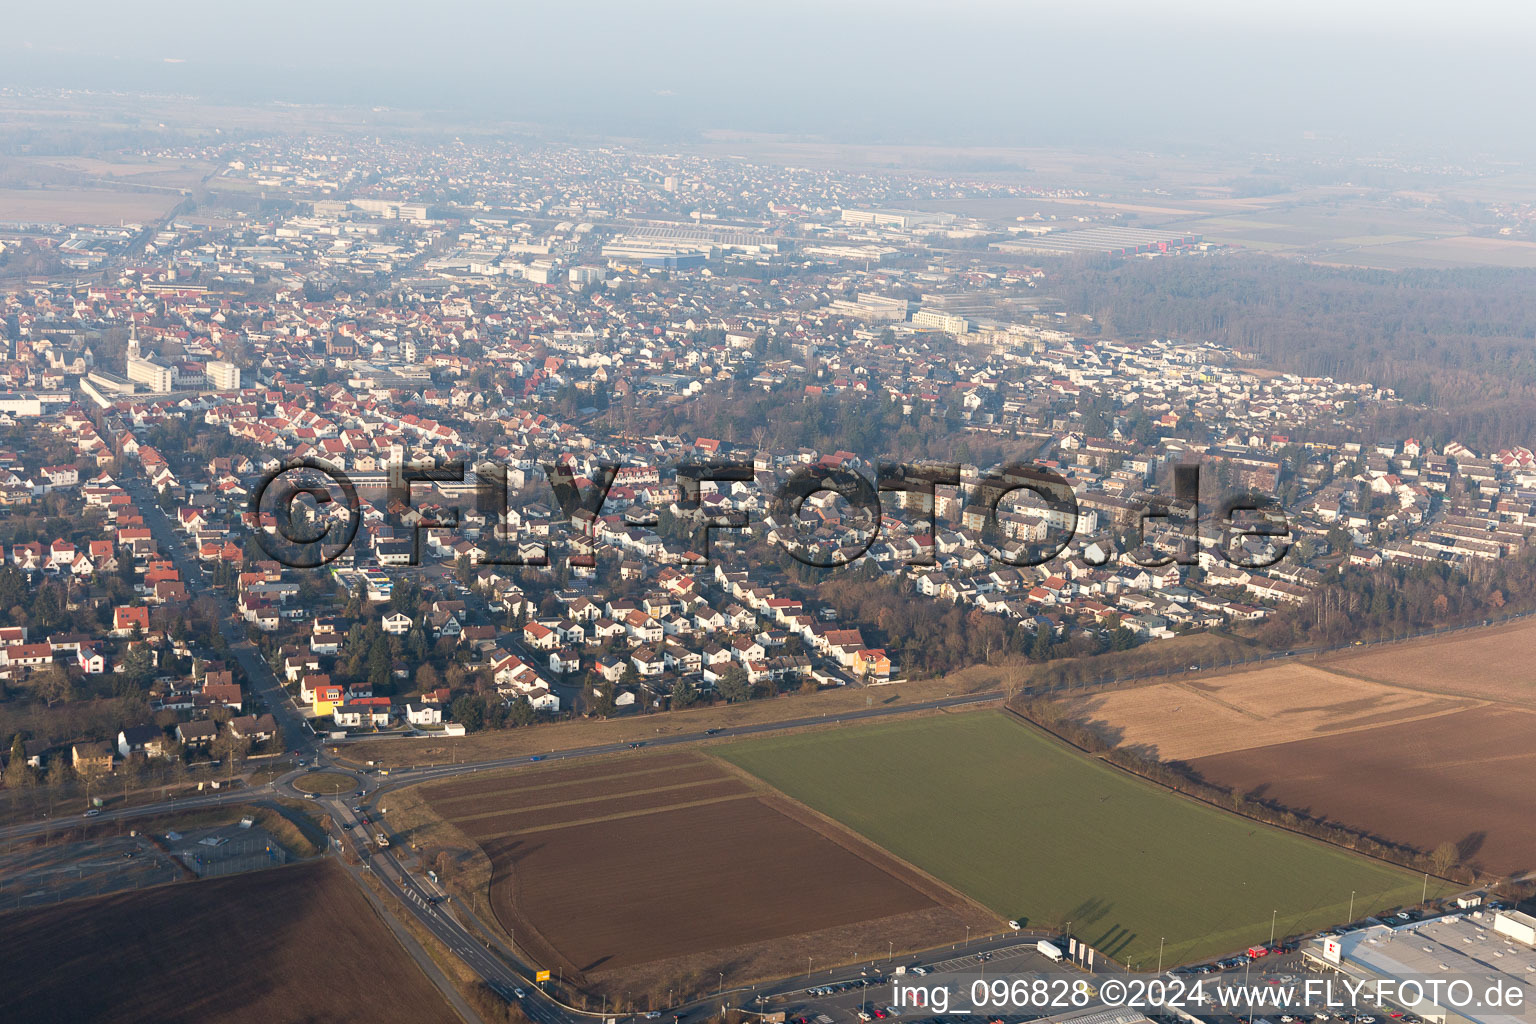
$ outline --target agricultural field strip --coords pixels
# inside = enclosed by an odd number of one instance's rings
[[[560,830],[574,827],[648,816],[664,812],[758,798],[759,794],[748,791],[734,794],[672,804],[640,808],[628,811],[582,819],[573,819],[497,832],[475,832],[469,833],[477,842]]]
[[[1267,936],[1270,911],[1278,906],[1284,935],[1338,922],[1355,888],[1364,907],[1381,908],[1418,899],[1419,880],[1398,869],[1192,801],[1126,775],[1000,715],[978,712],[934,720],[855,727],[832,734],[805,734],[743,741],[721,748],[718,753],[1001,914],[1059,926],[1069,920],[1102,951],[1125,960],[1156,954],[1159,936],[1166,936],[1172,963],[1233,949]],[[1192,904],[1187,893],[1203,890],[1204,898]]]
[[[497,866],[491,900],[503,925],[515,917],[581,970],[609,969],[670,956],[699,954],[875,920],[936,907],[935,897],[914,885],[901,866],[876,849],[849,849],[854,837],[830,836],[769,802],[775,798],[747,798],[710,806],[655,810],[616,821],[562,827],[538,843],[511,842],[490,852]],[[654,879],[653,885],[636,889],[635,874]]]
[[[528,811],[511,808],[496,815],[466,824],[454,823],[468,833],[484,832],[491,833],[511,829],[557,824],[564,821],[588,819],[625,811],[637,811],[668,806],[683,801],[745,794],[743,787],[731,780],[721,779],[694,785],[685,790],[660,793],[648,797],[632,798],[623,794],[614,794],[602,800],[569,807],[557,807],[540,811]]]
[[[1344,651],[1328,656],[1319,663],[1321,668],[1354,679],[1362,679],[1405,690],[1529,705],[1536,704],[1536,684],[1529,669],[1529,652],[1536,647],[1536,617],[1526,617],[1511,623],[1439,636]],[[1467,672],[1467,666],[1476,666],[1476,672]]]
[[[449,798],[429,794],[428,799],[450,816],[458,811],[482,808],[490,800],[501,802],[541,798],[550,803],[579,799],[598,794],[616,795],[629,791],[623,788],[636,782],[672,785],[689,785],[719,780],[722,776],[721,772],[692,770],[685,774],[675,769],[668,769],[663,773],[635,772],[608,779],[590,778],[555,785],[489,790],[469,795],[459,795]]]
[[[439,992],[336,862],[319,860],[219,878],[150,888],[0,915],[0,985],[9,1021],[126,1020],[168,1022],[218,1021],[240,1024],[296,1019],[396,1024],[457,1019]],[[334,962],[369,964],[367,972],[335,972]],[[369,999],[387,989],[388,999]]]
[[[537,781],[518,786],[518,773],[528,769],[511,769],[510,773],[497,778],[479,779],[461,786],[453,783],[432,783],[422,787],[422,791],[435,806],[474,799],[483,799],[488,794],[509,795],[546,789],[555,789],[609,781],[616,775],[611,765],[603,765],[600,770],[597,766],[586,766],[578,777],[553,781]],[[628,779],[638,776],[677,772],[686,770],[716,777],[720,774],[718,769],[695,762],[680,762],[639,769],[631,768],[624,771],[620,777]],[[546,771],[536,778],[554,773]]]
[[[1066,701],[1064,706],[1075,721],[1094,726],[1119,745],[1149,748],[1164,760],[1184,760],[1300,739],[1310,736],[1347,733],[1388,723],[1423,721],[1484,705],[1480,699],[1409,688],[1306,665],[1285,665],[1109,692]]]
[[[531,804],[516,808],[512,813],[524,813],[587,805],[612,800],[630,800],[655,794],[681,791],[721,783],[730,783],[745,791],[746,787],[735,779],[718,777],[711,779],[678,783],[656,787],[615,792],[613,786],[607,786],[602,794],[539,804]],[[461,826],[466,823],[507,814],[505,808],[473,814],[451,816],[449,820]]]
[[[528,785],[487,787],[486,780],[465,781],[485,795],[470,804],[453,784],[423,787],[435,814],[445,799],[475,820],[443,818],[481,848],[491,863],[490,900],[498,921],[516,932],[536,955],[580,973],[608,972],[668,958],[711,958],[728,949],[780,973],[789,971],[807,943],[827,957],[846,955],[848,929],[867,929],[878,919],[885,935],[912,947],[959,934],[965,923],[954,908],[974,906],[948,888],[735,768],[694,754],[653,764],[659,754],[583,768],[573,779],[569,768],[538,769]],[[513,803],[522,795],[562,797],[533,812],[515,807],[486,815],[487,802]],[[654,891],[634,889],[635,872],[666,882]],[[690,853],[699,870],[676,870],[682,854]],[[572,819],[569,815],[599,809],[606,803],[617,811]],[[736,792],[704,799],[679,800],[724,788]],[[622,792],[639,774],[644,791]]]
[[[1536,754],[1536,714],[1525,708],[1487,705],[1434,719],[1434,733],[1407,733],[1397,724],[1341,735],[1322,735],[1191,759],[1190,767],[1209,782],[1236,789],[1378,837],[1429,852],[1443,843],[1453,843],[1462,861],[1502,875],[1536,869],[1536,839],[1530,822],[1536,819],[1536,794],[1527,783]],[[1350,778],[1350,786],[1337,785],[1338,777]]]

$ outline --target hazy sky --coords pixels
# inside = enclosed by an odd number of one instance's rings
[[[1536,5],[1519,2],[1319,2],[959,2],[747,2],[542,0],[538,3],[276,0],[256,5],[158,0],[57,6],[23,2],[7,12],[0,40],[0,84],[190,92],[218,99],[274,99],[430,108],[595,131],[678,136],[704,128],[736,128],[867,139],[1007,144],[1291,142],[1307,131],[1342,136],[1365,145],[1416,143],[1427,149],[1523,150],[1535,77]]]

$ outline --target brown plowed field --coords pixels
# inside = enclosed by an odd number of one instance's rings
[[[621,976],[627,968],[666,961],[668,969],[698,975],[706,960],[712,971],[791,970],[809,954],[844,961],[873,953],[873,937],[861,934],[863,924],[880,919],[879,946],[883,957],[887,941],[910,947],[945,941],[977,918],[973,907],[926,876],[777,794],[695,754],[641,754],[576,767],[548,766],[496,779],[429,785],[422,792],[436,812],[479,844],[492,862],[491,904],[500,924],[543,964],[585,976]]]
[[[1164,761],[1188,760],[1227,752],[1393,724],[1413,722],[1479,706],[1479,701],[1411,690],[1340,674],[1297,661],[1250,670],[1208,675],[1092,695],[1062,702],[1072,718],[1093,728],[1116,745],[1137,748]]]
[[[1536,870],[1536,717],[1526,710],[1483,706],[1402,725],[1384,726],[1190,759],[1189,765],[1207,780],[1428,852],[1444,842],[1456,843],[1463,862],[1500,875]]]
[[[1319,664],[1334,671],[1383,683],[1478,698],[1536,705],[1536,669],[1532,668],[1530,653],[1536,649],[1536,617],[1528,617],[1506,624],[1465,630],[1445,635],[1349,650],[1327,656]]]
[[[204,881],[175,884],[0,915],[0,1019],[33,1024],[92,1021],[263,1024],[274,1021],[379,1022],[397,1024],[457,1020],[456,1015],[336,863],[318,861]]]
[[[642,772],[628,773],[620,780],[585,780],[511,789],[499,794],[491,801],[496,806],[486,807],[488,792],[445,800],[434,798],[434,805],[457,820],[471,820],[476,814],[505,813],[509,802],[514,801],[519,809],[528,810],[610,798],[674,790],[721,780],[719,772],[699,766],[686,770],[669,768],[663,772]]]
[[[475,779],[430,788],[435,802],[489,794],[501,795],[576,785],[582,782],[609,784],[617,776],[611,763],[598,762],[573,765],[556,764],[535,766],[517,774]],[[687,770],[699,777],[713,777],[707,766],[694,757],[680,754],[647,755],[643,764],[633,762],[637,759],[630,757],[630,767],[622,776],[663,774]]]
[[[684,789],[646,792],[638,791],[632,795],[611,795],[601,798],[542,806],[524,811],[486,813],[454,819],[454,824],[478,842],[518,834],[649,814],[661,810],[752,795],[747,786],[736,779],[716,779],[692,784]]]

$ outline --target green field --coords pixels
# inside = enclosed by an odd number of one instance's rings
[[[1224,953],[1269,939],[1272,911],[1276,911],[1276,938],[1343,922],[1354,890],[1356,916],[1420,899],[1421,877],[1185,799],[1080,754],[1000,712],[969,713],[750,740],[718,747],[716,753],[939,878],[1007,918],[1024,918],[1028,927],[1063,927],[1115,959],[1148,969],[1155,967],[1160,938],[1166,937],[1164,967]]]

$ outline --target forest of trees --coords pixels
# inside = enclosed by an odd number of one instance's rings
[[[1141,261],[1075,260],[1052,285],[1067,308],[1093,314],[1107,335],[1131,338],[1173,337],[1214,341],[1254,355],[1261,366],[1390,387],[1413,406],[1378,425],[1384,430],[1411,431],[1489,448],[1531,442],[1536,405],[1536,270],[1485,268],[1390,271],[1333,268],[1247,253],[1224,258]]]
[[[1357,639],[1387,639],[1536,610],[1536,553],[1529,549],[1514,556],[1484,563],[1474,563],[1469,575],[1446,565],[1386,565],[1372,570],[1354,569],[1332,577],[1299,606],[1280,609],[1258,632],[1259,641],[1274,650],[1311,645],[1335,645]]]

